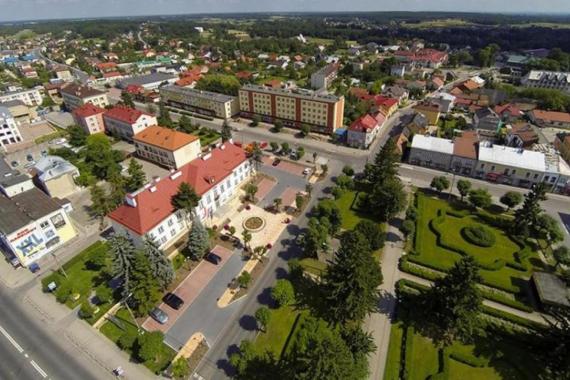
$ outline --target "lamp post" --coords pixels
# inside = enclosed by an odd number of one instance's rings
[[[55,253],[52,252],[51,254],[55,262],[57,267],[59,267],[59,269],[66,279],[68,278],[67,274],[64,269],[63,266],[60,266],[56,256]]]
[[[130,293],[121,301],[127,309],[136,326],[137,326],[137,332],[140,332],[141,329],[132,311],[128,305],[127,299],[128,300],[132,295],[132,293]]]

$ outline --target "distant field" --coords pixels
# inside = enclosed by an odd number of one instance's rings
[[[236,38],[246,40],[244,39],[249,39],[251,38],[249,34],[246,32],[241,30],[233,29],[228,29],[228,34],[229,34],[236,37]]]
[[[454,26],[460,26],[477,25],[471,22],[461,19],[438,19],[436,20],[423,21],[419,23],[402,23],[403,27],[414,29],[437,28],[449,27]]]
[[[315,43],[313,44],[328,46],[333,44],[335,40],[331,39],[330,39],[309,37],[304,36],[307,39],[308,43]],[[352,40],[348,40],[347,42],[346,40],[347,45],[356,45],[357,41]]]
[[[539,27],[549,28],[556,29],[570,29],[570,23],[558,23],[540,22],[536,22],[538,23],[517,24],[513,24],[510,26],[517,28]]]

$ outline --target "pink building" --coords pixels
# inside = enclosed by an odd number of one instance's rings
[[[87,103],[80,107],[76,108],[73,112],[73,116],[76,123],[84,129],[87,134],[103,133],[105,130],[103,115],[105,113],[105,109],[101,108],[90,103]]]

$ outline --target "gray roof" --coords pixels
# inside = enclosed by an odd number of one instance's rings
[[[72,164],[62,158],[58,156],[45,156],[40,159],[34,167],[37,172],[38,178],[40,181],[45,182],[63,175],[70,174],[78,173],[78,169]]]
[[[175,85],[168,85],[170,86],[165,86],[160,89],[161,95],[170,93],[175,94],[179,94],[184,96],[202,98],[207,99],[218,102],[225,103],[236,99],[236,97],[219,93],[201,90],[189,88],[190,87],[182,87]]]
[[[336,102],[343,98],[342,96],[338,96],[329,94],[322,94],[317,92],[301,89],[290,90],[286,89],[276,88],[270,88],[270,87],[252,84],[247,84],[241,87],[242,90],[257,92],[262,93],[272,94],[280,96],[288,96],[315,101],[328,102]]]
[[[145,85],[158,82],[162,82],[172,80],[178,78],[176,75],[169,74],[158,72],[157,73],[153,73],[145,75],[137,76],[132,77],[121,80],[118,84],[120,88],[125,88],[130,85]]]
[[[7,107],[22,106],[26,106],[26,105],[23,101],[19,100],[12,100],[4,102],[2,104],[3,107]]]
[[[10,187],[30,180],[30,177],[17,171],[12,169],[5,161],[0,159],[0,187]]]
[[[535,272],[532,277],[540,299],[542,303],[558,305],[570,306],[569,295],[568,290],[563,281],[554,274],[543,272]]]
[[[18,230],[34,221],[52,213],[60,209],[60,205],[40,190],[35,188],[19,194],[11,198],[0,196],[0,215],[3,215],[0,219],[0,231],[6,234],[10,234]]]

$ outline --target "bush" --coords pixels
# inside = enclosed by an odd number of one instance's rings
[[[340,188],[345,189],[350,189],[354,188],[354,183],[351,177],[348,176],[344,174],[337,176],[335,182]]]
[[[180,269],[183,265],[185,261],[186,258],[185,257],[183,254],[179,254],[175,256],[172,262],[173,262],[173,266],[174,270],[176,270]]]
[[[143,335],[137,336],[137,356],[142,360],[146,362],[149,361],[155,361],[157,357],[161,354],[164,348],[163,342],[164,334],[158,330],[153,332],[147,332]]]
[[[290,281],[283,279],[279,279],[274,286],[271,291],[271,295],[275,302],[280,306],[286,306],[290,304],[294,301],[295,296],[293,287]]]
[[[113,290],[105,285],[102,285],[96,288],[96,296],[99,302],[99,304],[102,304],[110,302],[113,298]]]
[[[117,344],[122,350],[128,351],[132,350],[136,340],[137,340],[137,335],[132,333],[126,332],[119,337]]]
[[[418,216],[417,210],[415,207],[411,206],[406,210],[406,219],[414,221],[416,221]]]
[[[415,223],[411,220],[404,220],[400,228],[401,232],[405,234],[407,236],[413,235],[415,231]]]
[[[450,357],[455,360],[462,363],[472,367],[478,368],[485,367],[487,363],[485,359],[457,351],[453,351],[450,353]]]
[[[351,166],[347,165],[343,167],[342,172],[346,175],[350,177],[352,177],[355,173],[354,169]]]
[[[252,278],[250,273],[246,271],[243,271],[237,279],[237,281],[240,287],[243,288],[247,288],[248,286],[251,282]]]
[[[344,193],[344,191],[341,187],[337,186],[336,186],[332,188],[331,193],[335,199],[338,199],[342,197]]]
[[[94,310],[89,301],[85,300],[86,301],[83,301],[80,308],[79,313],[80,318],[84,319],[88,319],[93,317],[94,313]]]
[[[469,242],[475,245],[483,247],[490,247],[495,244],[496,240],[494,233],[490,230],[480,225],[472,225],[474,226],[469,226],[462,229],[461,232],[464,238]]]
[[[174,378],[179,379],[183,379],[187,378],[190,374],[190,367],[186,358],[182,357],[181,357],[176,360],[176,361],[172,363],[172,374]]]
[[[72,287],[69,282],[63,282],[56,288],[55,292],[56,300],[61,303],[66,303],[69,298],[71,295],[72,291]]]

